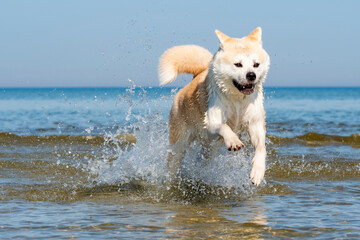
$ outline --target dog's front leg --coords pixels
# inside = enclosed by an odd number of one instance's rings
[[[260,120],[253,123],[250,123],[248,130],[248,132],[250,136],[252,144],[255,148],[255,154],[253,159],[252,162],[253,167],[250,173],[250,178],[252,182],[256,185],[260,184],[264,176],[265,170],[265,160],[266,156],[265,137],[265,125],[263,120]]]
[[[220,105],[215,104],[210,106],[206,114],[206,126],[210,134],[216,135],[220,135],[224,140],[226,146],[229,151],[233,150],[235,151],[240,150],[243,145],[239,138],[226,123],[226,116],[224,112],[224,107]]]

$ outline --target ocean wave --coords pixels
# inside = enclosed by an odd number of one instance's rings
[[[105,135],[40,135],[42,136],[34,135],[18,135],[7,132],[0,132],[0,144],[5,145],[30,145],[47,144],[51,145],[58,144],[78,144],[97,145],[101,145],[107,142],[116,141],[122,145],[131,145],[135,144],[137,140],[135,135],[127,133],[113,136],[109,140],[109,136]],[[283,137],[272,135],[267,135],[267,137],[270,141],[270,144],[279,145],[298,144],[311,147],[337,145],[346,145],[355,148],[360,148],[360,134],[358,133],[347,136],[331,135],[313,132],[310,132],[303,135],[292,137]]]
[[[284,185],[275,181],[285,182],[309,180],[346,180],[360,177],[360,167],[358,162],[351,159],[341,159],[332,157],[320,160],[317,154],[314,159],[304,158],[300,156],[280,155],[276,153],[277,147],[285,144],[299,144],[312,147],[339,144],[358,148],[360,144],[360,137],[357,133],[349,136],[338,136],[315,133],[310,133],[290,138],[269,135],[268,169],[266,175],[267,183],[256,189],[248,179],[253,151],[250,147],[238,152],[229,154],[225,149],[219,151],[219,155],[206,166],[200,160],[202,154],[197,153],[197,145],[191,146],[181,169],[182,182],[177,186],[169,188],[168,175],[166,164],[168,145],[168,127],[160,121],[151,124],[135,125],[132,133],[128,133],[124,130],[114,133],[99,135],[18,135],[7,132],[0,132],[0,146],[4,149],[0,153],[0,171],[3,177],[2,195],[0,199],[19,198],[38,201],[55,201],[62,200],[69,201],[109,196],[114,197],[159,201],[172,201],[188,203],[201,202],[219,202],[246,198],[254,193],[277,194],[288,194],[292,191]],[[245,143],[250,144],[249,136],[241,136]],[[24,179],[23,183],[18,179]],[[15,186],[20,183],[20,187]]]
[[[358,133],[347,136],[330,135],[313,132],[310,132],[303,135],[298,136],[294,137],[282,137],[271,135],[266,135],[272,143],[277,145],[298,144],[315,147],[319,146],[340,145],[346,145],[350,146],[354,148],[360,148],[360,134]]]
[[[46,144],[51,145],[66,144],[64,145],[73,144],[96,145],[102,145],[106,142],[115,142],[121,146],[128,146],[136,143],[136,137],[131,134],[119,134],[111,137],[103,135],[46,135],[42,136],[32,135],[17,135],[12,133],[6,132],[0,132],[0,144],[3,145],[25,145],[23,146]]]
[[[245,174],[240,173],[238,168],[233,172],[234,176],[226,176],[232,182],[228,187],[225,181],[220,184],[210,181],[187,178],[179,184],[171,186],[146,175],[127,171],[122,177],[129,181],[122,181],[114,174],[122,170],[125,166],[114,167],[111,171],[112,175],[111,180],[104,181],[104,178],[99,179],[100,172],[89,169],[93,164],[82,167],[62,162],[50,162],[46,160],[19,161],[7,160],[0,161],[0,169],[4,170],[2,190],[4,194],[0,194],[0,200],[21,199],[32,201],[75,201],[87,199],[102,199],[107,198],[127,200],[131,201],[138,200],[144,201],[194,203],[223,203],[231,201],[240,201],[251,196],[255,193],[262,194],[278,194],[282,195],[291,194],[293,190],[288,185],[293,182],[312,181],[334,181],[355,180],[360,178],[360,164],[356,161],[349,161],[339,158],[328,161],[305,161],[301,159],[294,159],[290,161],[285,161],[273,157],[269,162],[266,177],[266,183],[257,188],[251,186]],[[226,169],[227,163],[219,166],[210,174],[214,179],[224,178],[225,173],[230,173]],[[25,179],[22,181],[13,181],[14,174],[18,175],[18,179]],[[158,170],[151,169],[152,174]],[[145,170],[150,166],[144,166]],[[245,176],[239,178],[239,174]],[[164,170],[159,173],[165,174]]]

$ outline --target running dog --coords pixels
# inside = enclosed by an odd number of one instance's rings
[[[260,184],[264,177],[266,152],[265,141],[265,111],[263,105],[263,84],[270,66],[270,57],[263,48],[261,39],[262,31],[259,26],[249,35],[242,38],[232,38],[217,30],[215,31],[220,43],[218,51],[213,55],[207,50],[199,46],[191,45],[176,46],[165,51],[160,59],[159,68],[159,77],[161,85],[167,84],[175,80],[178,74],[186,73],[193,74],[193,80],[176,94],[172,107],[169,119],[169,140],[171,147],[168,157],[168,165],[171,176],[176,177],[187,149],[192,142],[196,141],[200,144],[204,154],[208,158],[216,150],[224,144],[229,151],[236,151],[241,149],[243,145],[239,138],[239,134],[243,131],[247,131],[255,149],[250,176],[251,181],[256,185]]]

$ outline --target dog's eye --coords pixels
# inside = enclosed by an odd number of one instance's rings
[[[244,66],[240,63],[235,63],[233,64],[237,67],[241,67]]]
[[[258,63],[254,63],[253,67],[256,68],[258,68],[260,64]]]

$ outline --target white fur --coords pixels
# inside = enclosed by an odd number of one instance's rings
[[[159,79],[160,85],[164,85],[172,82],[176,79],[177,75],[177,74],[174,69],[171,66],[166,68],[160,69],[159,70]]]
[[[186,149],[195,138],[205,146],[212,146],[211,152],[215,151],[218,144],[212,144],[213,139],[222,139],[229,150],[239,150],[243,145],[238,136],[240,132],[245,130],[249,133],[252,145],[256,148],[252,162],[253,166],[249,176],[254,185],[259,185],[264,177],[266,152],[265,141],[265,111],[263,105],[263,98],[262,85],[265,80],[270,63],[269,55],[261,47],[261,29],[257,28],[250,36],[258,41],[249,43],[252,47],[256,46],[256,51],[239,51],[239,55],[229,61],[228,55],[222,55],[227,49],[222,49],[226,44],[227,36],[216,30],[220,43],[220,49],[214,56],[209,65],[205,59],[210,59],[209,54],[201,48],[195,46],[189,47],[179,46],[165,52],[160,61],[159,73],[161,85],[166,84],[174,80],[178,74],[183,72],[192,73],[196,76],[205,70],[202,80],[193,80],[196,85],[189,85],[177,94],[170,115],[170,124],[173,128],[170,132],[173,152],[169,153],[168,162],[171,175],[175,175],[178,171]],[[254,72],[257,79],[251,82],[255,87],[254,92],[250,93],[236,88],[233,81],[243,85],[250,84],[245,75],[249,72]],[[186,95],[187,91],[192,92],[204,82],[206,90],[201,92],[208,95],[207,101],[195,94]],[[208,106],[204,114],[204,108],[201,113],[204,118],[200,118],[198,114],[185,114],[200,110],[200,106]],[[170,58],[175,53],[187,57]],[[197,72],[191,67],[197,64],[201,66]],[[239,67],[234,66],[236,62],[241,62],[243,66]],[[253,63],[259,63],[261,57],[260,67],[255,67]],[[181,70],[176,70],[174,66],[178,66]],[[184,107],[187,100],[190,104]],[[195,124],[203,120],[203,124]],[[238,47],[246,46],[241,43]],[[190,119],[191,124],[185,123]],[[179,67],[185,65],[186,69]],[[202,54],[202,58],[196,57]],[[183,64],[178,64],[181,60]]]
[[[248,56],[242,55],[237,57],[237,61],[242,61],[245,67],[239,70],[232,66],[219,61],[216,55],[210,66],[210,72],[207,76],[211,78],[208,88],[209,96],[209,104],[208,109],[205,115],[205,125],[210,134],[217,134],[223,137],[225,144],[228,149],[236,149],[243,146],[243,144],[238,137],[237,133],[245,128],[250,136],[252,144],[255,148],[255,154],[252,161],[253,167],[250,174],[250,178],[255,185],[259,185],[264,177],[266,152],[265,141],[265,111],[263,105],[263,96],[262,91],[255,91],[252,95],[245,96],[239,93],[232,83],[232,78],[238,79],[242,84],[246,81],[245,77],[241,76],[246,74],[249,70],[254,71],[252,67],[254,61],[257,61],[256,56]],[[262,87],[261,85],[265,79],[270,63],[267,57],[266,62],[262,63],[261,69],[257,69],[258,78],[256,82],[258,87]],[[231,129],[226,123],[230,120],[234,125]]]

